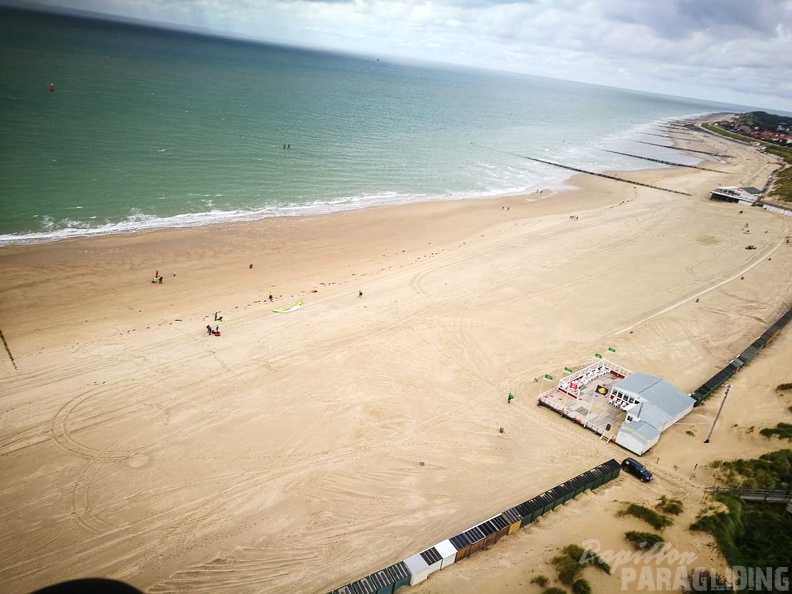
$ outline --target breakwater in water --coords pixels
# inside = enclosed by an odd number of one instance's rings
[[[662,191],[688,196],[691,194],[685,192],[657,186],[640,182],[633,181],[618,177],[602,173],[591,172],[583,169],[549,161],[522,155],[514,155],[522,158],[533,161],[557,167],[580,173],[596,176],[621,182],[650,188]]]

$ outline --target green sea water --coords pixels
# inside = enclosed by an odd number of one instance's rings
[[[0,245],[142,229],[323,212],[407,201],[505,195],[562,181],[567,172],[524,160],[517,154],[552,159],[585,168],[645,168],[648,163],[604,152],[602,148],[624,149],[667,158],[672,152],[630,142],[663,120],[722,110],[724,106],[512,74],[426,66],[221,39],[111,23],[3,10],[0,22]]]

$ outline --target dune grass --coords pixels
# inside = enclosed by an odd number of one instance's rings
[[[620,516],[630,515],[639,518],[647,523],[657,530],[661,530],[672,523],[672,520],[666,516],[644,506],[636,504],[630,504],[625,508],[616,514]]]
[[[646,549],[647,550],[658,544],[662,545],[665,541],[661,535],[653,533],[636,531],[629,531],[625,533],[626,539],[633,545],[636,550]]]
[[[785,439],[792,440],[792,423],[779,423],[773,428],[764,428],[760,430],[760,434],[768,438],[775,436],[781,439]]]

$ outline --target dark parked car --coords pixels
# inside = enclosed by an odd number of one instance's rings
[[[648,482],[653,480],[653,475],[644,465],[632,458],[625,458],[621,465],[622,469],[626,472],[638,478],[643,482]]]

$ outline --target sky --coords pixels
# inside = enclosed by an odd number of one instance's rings
[[[93,12],[116,19],[142,21],[170,27],[320,49],[466,65],[686,97],[792,112],[792,0],[36,0],[35,4],[20,0],[0,0],[0,4]]]

